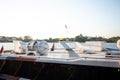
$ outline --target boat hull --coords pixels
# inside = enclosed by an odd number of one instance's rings
[[[107,67],[92,66],[82,65],[67,64],[55,63],[39,62],[26,61],[8,60],[0,60],[0,74],[9,75],[15,77],[20,78],[20,77],[32,80],[106,80],[111,79],[118,80],[119,78],[120,70],[119,68]],[[1,79],[5,79],[7,78],[3,77],[0,76]]]

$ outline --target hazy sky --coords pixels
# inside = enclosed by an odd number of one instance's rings
[[[35,39],[42,39],[52,37],[52,38],[65,37],[74,37],[80,34],[83,34],[83,36],[98,36],[107,37],[120,36],[120,0],[0,0],[0,36],[14,36],[18,37],[28,35],[34,38]],[[67,25],[67,29],[65,28],[65,24]]]

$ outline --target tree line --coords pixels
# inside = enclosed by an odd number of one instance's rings
[[[84,36],[81,34],[78,35],[73,38],[63,38],[64,41],[68,40],[66,41],[76,41],[80,42],[91,41],[104,41],[114,43],[116,43],[119,38],[120,40],[120,36],[113,37],[109,38],[105,38],[100,36],[98,38],[97,36],[95,37]],[[12,37],[0,36],[0,42],[12,42],[14,40],[19,40],[27,42],[33,40],[31,36],[17,37]],[[57,42],[61,39],[59,38],[51,38],[47,39],[36,39],[39,40],[45,40],[49,42]]]
[[[120,40],[120,36],[113,37],[109,38],[99,37],[101,36],[97,37],[94,37],[84,36],[81,34],[79,35],[78,35],[73,38],[63,38],[63,40],[76,41],[80,42],[91,41],[105,41],[111,43],[116,43],[119,38]],[[46,41],[51,42],[55,42],[59,41],[59,38],[53,38],[55,39],[52,38],[48,38],[50,39],[46,39]]]
[[[27,36],[19,37],[10,37],[4,36],[0,36],[0,42],[13,42],[13,40],[19,40],[27,42],[33,40],[31,36]]]

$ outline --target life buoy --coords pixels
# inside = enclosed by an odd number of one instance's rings
[[[120,50],[120,38],[117,42],[117,46]]]

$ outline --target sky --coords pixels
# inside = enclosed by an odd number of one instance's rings
[[[96,36],[107,37],[107,38],[116,36],[120,36],[120,0],[0,0],[0,36],[6,36],[13,37],[30,36],[34,39],[42,39],[55,38],[74,37],[80,35],[78,34],[82,34],[84,36]],[[65,26],[66,24],[66,28]]]

